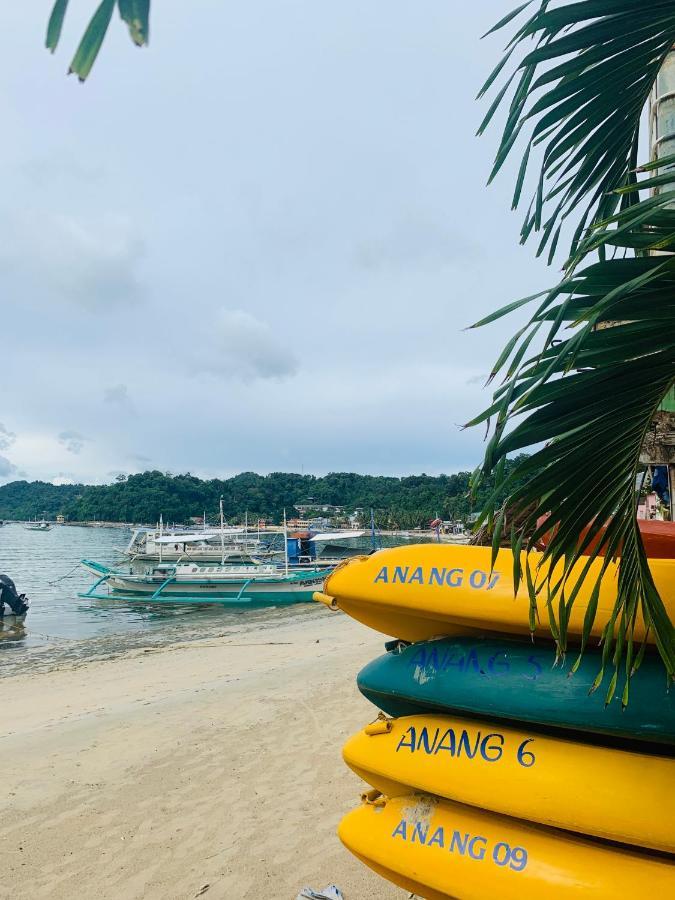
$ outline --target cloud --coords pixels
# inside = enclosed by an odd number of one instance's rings
[[[58,441],[65,447],[67,451],[73,454],[79,454],[83,448],[85,443],[90,439],[76,431],[68,430],[67,431],[63,431],[58,434]]]
[[[55,485],[70,485],[78,483],[76,477],[73,473],[65,472],[59,472],[51,479],[51,483]]]
[[[130,454],[127,458],[143,463],[147,463],[151,462],[151,458],[142,454]]]
[[[7,478],[17,473],[18,471],[17,467],[8,459],[0,454],[0,478]]]
[[[16,440],[16,434],[10,431],[0,422],[0,449],[5,450],[9,448]]]
[[[125,218],[98,215],[87,217],[40,209],[34,209],[5,215],[0,221],[0,260],[6,273],[13,277],[14,292],[34,299],[58,297],[76,306],[93,311],[102,311],[139,302],[143,294],[137,269],[145,251],[144,243]]]
[[[199,370],[249,381],[260,379],[282,380],[295,374],[298,368],[298,362],[294,355],[274,334],[269,325],[243,310],[231,310],[221,309],[215,316],[209,339],[210,345],[193,359],[193,367]]]
[[[105,389],[103,399],[105,403],[129,412],[134,412],[134,405],[129,394],[127,385],[122,383]]]

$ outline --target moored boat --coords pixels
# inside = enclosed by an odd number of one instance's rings
[[[139,600],[156,603],[201,604],[206,603],[249,605],[253,603],[270,604],[308,603],[325,576],[325,570],[292,570],[272,565],[208,566],[163,564],[140,574],[111,569],[94,561],[82,560],[83,567],[98,578],[88,591],[77,595],[86,598]],[[103,593],[103,585],[109,589],[109,593]]]

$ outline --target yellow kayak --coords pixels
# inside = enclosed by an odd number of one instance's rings
[[[337,832],[347,848],[372,869],[394,883],[429,900],[484,900],[491,897],[507,900],[611,900],[652,896],[659,899],[675,896],[675,864],[666,857],[630,850],[556,830],[528,825],[517,820],[423,795],[407,796],[390,799],[372,799],[344,817]],[[617,804],[627,801],[638,808],[640,796],[621,799],[622,786],[617,784]],[[567,786],[574,793],[573,782]]]
[[[675,807],[675,759],[667,757],[597,746],[489,723],[441,715],[420,715],[377,721],[350,739],[343,748],[344,761],[363,779],[383,793],[394,797],[419,791],[526,820],[638,846],[675,853],[675,831],[672,818]],[[620,795],[630,798],[626,803]]]
[[[491,549],[487,547],[424,544],[381,550],[369,556],[355,557],[340,565],[325,580],[323,593],[314,594],[315,599],[342,610],[354,618],[385,634],[409,641],[418,641],[441,635],[456,634],[458,628],[521,634],[529,632],[529,598],[526,585],[522,582],[514,598],[513,558],[511,550],[501,549],[491,570]],[[610,616],[617,594],[617,565],[611,562],[602,582],[592,636],[599,637]],[[675,560],[650,560],[650,569],[671,619],[675,622]],[[596,559],[571,611],[568,627],[569,636],[580,636],[590,592],[603,563],[603,559]],[[545,598],[541,596],[539,634],[549,634]],[[639,615],[635,632],[636,639],[641,640],[646,635],[643,620]],[[573,571],[570,589],[586,563],[582,560]],[[541,554],[531,553],[529,562],[533,572]]]

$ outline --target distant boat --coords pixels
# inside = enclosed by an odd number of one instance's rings
[[[23,526],[25,530],[34,531],[39,531],[43,532],[52,530],[52,525],[48,522],[44,520],[37,522],[39,521],[31,522],[27,523]]]
[[[77,595],[84,598],[119,599],[157,603],[242,605],[257,604],[288,604],[312,601],[313,591],[318,590],[327,574],[327,569],[297,570],[272,565],[202,566],[191,564],[164,564],[156,566],[144,574],[127,573],[112,569],[94,561],[82,560],[83,567],[98,579],[88,591]],[[109,588],[109,594],[98,591],[104,584]]]

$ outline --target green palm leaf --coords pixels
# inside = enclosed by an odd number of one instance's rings
[[[628,702],[630,680],[646,649],[634,643],[635,622],[640,614],[653,635],[670,679],[675,677],[675,633],[650,572],[636,520],[635,482],[645,438],[660,404],[675,384],[675,241],[675,157],[637,167],[635,160],[641,114],[662,62],[675,42],[675,1],[583,0],[555,5],[545,2],[517,32],[507,48],[510,55],[526,39],[536,45],[518,62],[507,119],[493,174],[501,167],[523,129],[530,129],[516,186],[517,204],[533,148],[543,147],[540,176],[521,237],[541,229],[544,244],[554,245],[561,222],[573,213],[580,217],[564,279],[551,290],[511,303],[476,324],[484,325],[528,304],[536,304],[530,320],[507,343],[491,374],[503,376],[489,407],[469,424],[496,422],[474,485],[495,474],[494,491],[481,513],[481,522],[493,523],[494,535],[503,529],[506,516],[520,523],[511,536],[511,546],[531,551],[545,531],[551,534],[540,569],[531,573],[527,554],[524,565],[531,605],[530,624],[533,629],[543,602],[560,655],[568,652],[567,626],[571,610],[599,551],[593,540],[603,533],[605,560],[593,583],[576,665],[588,642],[597,609],[600,579],[611,558],[619,558],[617,601],[604,633],[602,663],[595,688],[609,672],[607,699],[618,690],[623,675],[622,702]],[[500,477],[507,455],[534,446],[540,447]],[[514,580],[521,581],[523,562],[515,555]],[[588,255],[597,251],[601,260],[589,263]]]
[[[542,2],[537,12],[517,31],[508,48],[507,56],[526,44],[535,47],[524,54],[501,89],[503,96],[491,107],[479,131],[484,131],[502,101],[511,96],[510,108],[490,179],[495,177],[523,134],[527,134],[524,161],[514,195],[514,206],[518,205],[532,150],[541,150],[541,169],[531,205],[522,227],[521,237],[524,242],[533,231],[543,233],[538,253],[554,242],[558,224],[568,216],[581,210],[581,223],[595,223],[611,216],[622,202],[613,189],[625,184],[635,163],[640,118],[657,74],[675,39],[675,4],[670,0],[583,0],[552,8],[550,2]],[[482,90],[486,91],[497,77],[494,72]]]
[[[101,0],[82,38],[68,71],[77,75],[80,81],[86,80],[97,57],[108,29],[116,5],[121,18],[128,27],[131,39],[138,47],[147,44],[149,39],[149,22],[150,0]],[[68,0],[55,0],[47,27],[46,46],[51,52],[55,51],[60,39],[62,28],[68,5]]]

